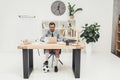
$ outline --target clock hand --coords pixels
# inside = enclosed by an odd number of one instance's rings
[[[59,15],[61,15],[60,10],[57,11],[59,11]]]
[[[60,3],[58,3],[58,4],[55,11],[54,12],[54,13],[58,13],[58,15],[61,15],[60,8]]]
[[[61,9],[60,8],[60,3],[58,3],[57,10]]]
[[[60,15],[61,15],[59,10],[57,8],[54,12],[55,14]]]
[[[58,10],[56,9],[54,13]]]
[[[56,13],[56,11],[59,9],[57,9],[53,12]]]
[[[60,10],[60,3],[58,3],[57,10],[59,11],[59,15],[61,15]]]

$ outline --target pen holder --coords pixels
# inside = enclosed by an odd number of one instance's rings
[[[66,45],[69,45],[69,40],[66,40]]]

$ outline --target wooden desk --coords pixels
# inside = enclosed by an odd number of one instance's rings
[[[73,59],[72,62],[72,66],[73,72],[75,76],[75,78],[80,78],[80,65],[81,53],[81,49],[85,48],[84,47],[84,45],[76,45],[78,46],[73,45],[75,46],[71,45],[67,46],[64,44],[38,44],[40,43],[36,44],[32,43],[27,45],[22,44],[18,46],[18,49],[22,49],[23,55],[23,74],[24,78],[29,78],[29,76],[31,73],[33,69],[33,49],[72,49],[73,51],[73,57],[72,55]]]

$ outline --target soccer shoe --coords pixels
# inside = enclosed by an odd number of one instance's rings
[[[54,68],[54,72],[58,72],[58,67],[56,65]]]
[[[43,66],[47,65],[48,67],[48,61],[45,61],[43,64]]]

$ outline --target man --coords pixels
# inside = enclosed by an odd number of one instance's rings
[[[49,25],[49,30],[42,36],[40,40],[43,41],[44,41],[45,37],[56,37],[57,39],[57,41],[62,41],[62,38],[59,31],[55,30],[55,23],[54,22],[50,22]],[[47,65],[48,67],[48,57],[50,52],[53,51],[54,52],[56,57],[55,61],[55,65],[54,70],[56,72],[58,72],[58,63],[59,59],[60,49],[45,49],[46,61],[45,59],[44,65]]]

